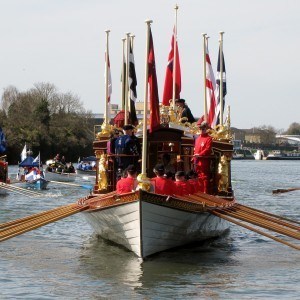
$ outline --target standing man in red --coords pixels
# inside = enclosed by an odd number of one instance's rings
[[[209,193],[210,188],[209,184],[210,176],[210,171],[211,159],[210,157],[212,153],[212,138],[207,134],[208,125],[205,121],[200,124],[199,128],[200,128],[201,132],[200,136],[196,139],[195,143],[194,156],[195,156],[196,170],[199,178],[203,183],[203,192],[205,193]]]

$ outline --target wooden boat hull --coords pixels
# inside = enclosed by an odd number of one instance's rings
[[[83,213],[88,222],[99,236],[123,246],[134,253],[139,257],[144,258],[150,255],[190,243],[204,240],[222,235],[229,227],[229,223],[222,219],[211,214],[203,209],[203,205],[192,203],[184,200],[174,199],[168,204],[165,196],[154,195],[153,200],[150,193],[140,193],[141,196],[133,200],[124,202],[119,200],[113,200],[121,202],[116,205],[110,205],[84,211]]]
[[[58,173],[50,172],[46,170],[45,173],[45,178],[50,181],[68,182],[74,182],[76,178],[76,174],[74,173]]]

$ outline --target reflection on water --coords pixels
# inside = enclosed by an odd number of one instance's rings
[[[1,299],[162,299],[253,299],[257,298],[282,299],[299,299],[300,291],[299,283],[300,277],[300,252],[289,248],[245,229],[233,225],[229,233],[222,238],[167,251],[153,256],[144,261],[137,258],[134,254],[123,248],[99,238],[94,234],[82,215],[78,214],[1,243],[0,248],[1,261],[0,268]],[[284,194],[272,195],[271,190],[280,188],[300,187],[300,161],[289,162],[279,161],[233,161],[233,181],[236,197],[243,204],[295,219],[300,220],[300,190]],[[29,198],[12,194],[1,198],[0,223],[4,222],[34,213],[50,209],[73,202],[86,195],[88,191],[75,187],[64,187],[52,183],[41,198]]]

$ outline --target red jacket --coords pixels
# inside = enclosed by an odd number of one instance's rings
[[[189,179],[188,181],[190,185],[191,189],[191,193],[193,194],[199,192],[201,190],[201,186],[198,178],[196,179]]]
[[[117,194],[120,194],[132,192],[134,190],[135,186],[136,179],[131,177],[126,177],[128,178],[121,178],[117,183],[116,188]]]
[[[174,182],[166,178],[162,177],[156,177],[151,179],[152,185],[153,183],[155,193],[165,195],[173,195],[174,193]]]
[[[189,182],[185,181],[176,181],[174,182],[175,186],[175,190],[174,194],[180,196],[182,196],[187,195],[192,193],[192,190],[190,185]]]
[[[212,142],[212,138],[206,133],[203,133],[196,139],[195,144],[194,154],[197,155],[203,156],[207,156],[211,155]],[[197,158],[196,159],[196,163],[197,165],[202,167],[203,171],[202,169],[203,172],[208,171],[208,170],[210,166],[210,160],[209,158],[201,157]]]

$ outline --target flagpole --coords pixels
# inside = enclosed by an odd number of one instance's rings
[[[122,38],[122,70],[121,74],[122,78],[121,83],[121,98],[122,96],[121,102],[122,100],[121,105],[123,111],[125,108],[125,76],[124,68],[125,60],[124,54],[125,48],[125,44],[126,38]]]
[[[132,50],[132,54],[133,52],[134,39],[135,35],[130,35],[130,45]],[[131,103],[131,90],[129,85],[129,109],[131,114],[131,118],[132,118]],[[130,67],[129,65],[129,67],[128,70]],[[129,63],[130,65],[130,62]]]
[[[109,46],[109,34],[110,30],[106,30],[106,54],[105,61],[106,59],[105,68],[105,97],[106,101],[105,110],[105,125],[108,125],[109,121],[108,116],[108,62],[109,56],[108,52]]]
[[[206,38],[207,34],[205,33],[202,34],[203,38],[203,55],[204,55],[203,60],[203,64],[204,82],[204,119],[207,123],[207,103],[206,86]]]
[[[126,34],[126,70],[125,87],[125,125],[129,124],[128,123],[128,116],[127,118],[128,112],[128,106],[129,100],[128,102],[129,86],[128,84],[129,80],[129,48],[130,38],[130,34],[128,31]]]
[[[220,125],[223,125],[223,108],[224,104],[223,93],[223,56],[223,36],[224,32],[222,31],[218,33],[220,33],[220,38],[219,42],[220,46],[219,45],[220,57],[220,75],[219,73],[220,79],[219,77],[220,81]]]
[[[145,22],[147,26],[146,39],[146,51],[145,66],[145,70],[144,101],[144,105],[143,126],[143,133],[142,154],[142,177],[147,177],[146,171],[147,153],[147,122],[148,102],[148,74],[149,70],[148,66],[149,48],[150,27],[152,22],[154,21],[150,20],[146,20]]]
[[[177,14],[179,6],[176,4],[174,8],[175,10],[175,27],[174,38],[173,45],[174,53],[173,70],[173,83],[172,100],[172,106],[174,110],[175,108],[175,96],[176,90],[175,92],[176,84],[176,74],[177,50],[177,46],[176,48],[177,42]]]

